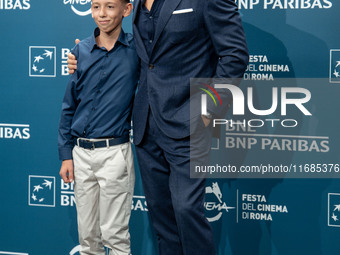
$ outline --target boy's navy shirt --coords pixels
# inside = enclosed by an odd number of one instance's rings
[[[109,52],[104,48],[100,48],[97,44],[95,38],[100,34],[100,30],[96,28],[93,35],[77,44],[71,51],[75,56],[77,60],[77,70],[71,77],[67,86],[62,106],[62,112],[59,127],[58,145],[59,149],[59,157],[61,160],[72,159],[72,150],[74,146],[74,140],[79,137],[86,138],[96,138],[119,137],[128,135],[130,129],[132,104],[138,80],[138,72],[139,62],[132,35],[126,33],[122,30],[114,47]]]

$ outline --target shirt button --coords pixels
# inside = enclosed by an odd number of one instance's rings
[[[153,19],[153,16],[148,17],[151,19]]]
[[[104,75],[106,75],[106,72],[103,72]]]
[[[154,65],[152,64],[150,64],[149,67],[150,70],[154,69]]]
[[[152,44],[153,40],[149,40],[149,43]]]

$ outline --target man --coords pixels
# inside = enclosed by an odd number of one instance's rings
[[[208,114],[202,117],[199,111],[190,115],[190,78],[200,77],[207,78],[225,78],[232,82],[242,77],[248,62],[248,54],[245,37],[235,0],[134,0],[133,28],[137,52],[141,60],[140,84],[135,98],[133,111],[134,141],[142,178],[144,190],[152,223],[157,236],[160,255],[216,255],[211,227],[204,215],[204,204],[205,183],[204,179],[190,179],[190,159],[207,163],[209,155],[209,146],[211,135],[209,123],[211,117],[222,117],[226,112],[226,105],[231,102],[230,94],[220,91],[224,107],[212,107],[212,102],[208,101]]]
[[[134,142],[143,182],[144,190],[153,226],[157,233],[160,255],[212,255],[216,254],[210,225],[205,218],[203,206],[205,189],[205,179],[190,179],[190,154],[192,160],[202,154],[198,149],[200,145],[209,146],[209,129],[199,131],[198,137],[193,135],[190,142],[190,118],[194,119],[191,124],[195,126],[203,124],[200,116],[190,116],[190,78],[198,77],[209,78],[214,77],[241,78],[246,67],[248,56],[245,38],[235,1],[231,0],[145,0],[147,1],[136,0],[134,4],[133,29],[138,54],[141,59],[141,71],[139,88],[135,99],[133,112],[134,134]],[[208,112],[214,116],[220,116],[226,109],[217,109],[208,105]],[[225,104],[230,103],[227,93],[224,97]],[[208,116],[202,116],[204,123],[208,125]],[[208,160],[205,151],[203,162]],[[197,128],[191,127],[192,131]]]

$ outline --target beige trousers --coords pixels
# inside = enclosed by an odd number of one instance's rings
[[[131,255],[130,246],[129,221],[130,217],[135,178],[133,159],[133,155],[130,142],[123,144],[91,150],[75,146],[73,150],[73,156],[75,183],[75,198],[77,211],[78,229],[81,255],[105,255],[105,251],[104,246],[110,249],[110,255]]]

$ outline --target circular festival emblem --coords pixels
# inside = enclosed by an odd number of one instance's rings
[[[206,192],[206,201],[204,204],[206,212],[206,217],[209,222],[213,222],[219,220],[222,216],[223,212],[229,212],[230,209],[235,209],[235,207],[229,207],[222,199],[222,193],[217,182],[213,182],[211,186],[207,186],[205,190]]]

